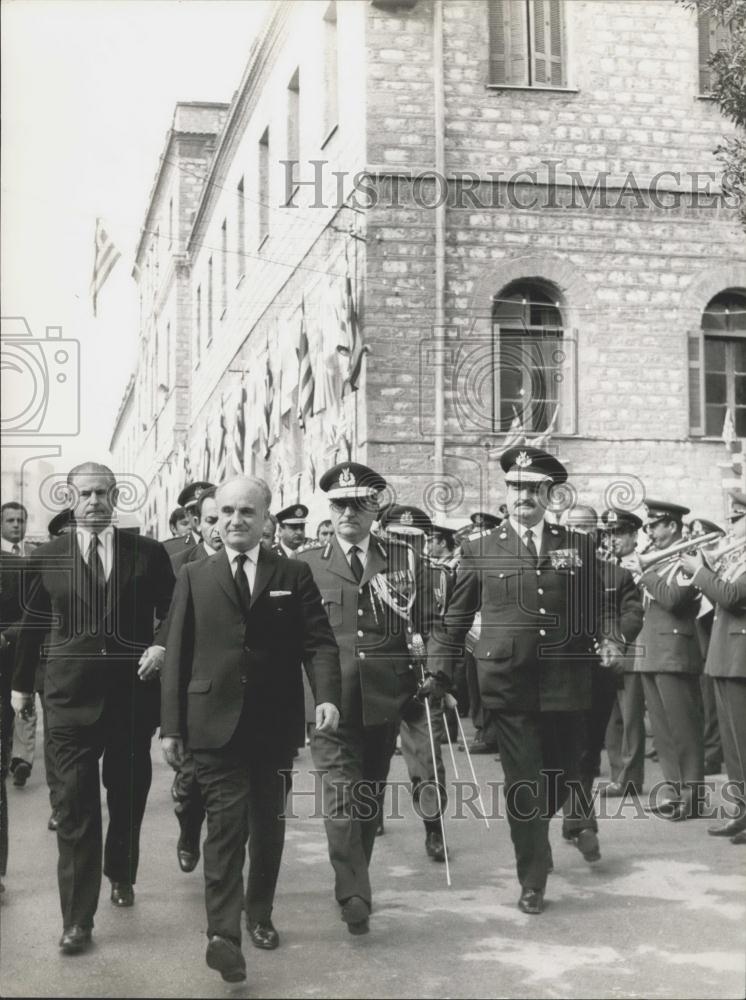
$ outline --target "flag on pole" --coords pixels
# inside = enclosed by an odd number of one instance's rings
[[[265,440],[264,453],[265,460],[269,458],[271,449],[272,421],[274,398],[274,384],[270,358],[269,344],[267,341],[267,346],[266,367],[264,385],[263,420]]]
[[[316,488],[316,481],[317,475],[315,463],[312,454],[309,457],[309,466],[308,473],[311,492],[315,492]]]
[[[351,277],[347,266],[342,306],[338,316],[340,331],[340,341],[336,348],[337,352],[348,360],[344,377],[342,393],[348,385],[351,392],[357,391],[364,356],[371,350],[363,342],[359,326],[354,302]]]
[[[90,289],[94,318],[97,314],[97,297],[111,272],[121,255],[106,231],[100,218],[96,218],[94,265]]]
[[[314,413],[314,377],[311,364],[310,353],[305,316],[305,305],[303,296],[301,306],[301,314],[299,340],[299,344],[296,351],[298,359],[298,421],[302,430],[306,431],[306,420]]]
[[[244,473],[245,451],[246,423],[245,411],[247,402],[247,393],[243,377],[239,387],[233,432],[233,463],[236,474],[240,475]]]
[[[226,478],[228,430],[224,404],[224,399],[221,395],[219,422],[219,427],[216,470],[216,479],[217,483],[222,483]]]
[[[210,481],[211,463],[211,447],[209,435],[209,427],[206,421],[205,428],[205,435],[203,455],[202,480],[206,481]]]

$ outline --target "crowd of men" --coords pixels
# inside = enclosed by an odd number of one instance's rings
[[[57,845],[63,954],[79,954],[89,948],[103,875],[114,907],[134,906],[141,827],[152,777],[151,741],[158,728],[164,757],[172,768],[178,865],[188,874],[203,860],[208,939],[205,962],[230,983],[246,979],[242,921],[254,946],[274,950],[281,942],[271,916],[285,838],[285,805],[292,786],[294,756],[307,741],[322,784],[324,820],[340,918],[353,936],[367,933],[372,911],[371,863],[392,756],[401,748],[424,829],[425,852],[436,863],[449,865],[445,818],[448,804],[442,744],[458,737],[465,752],[499,754],[522,913],[539,915],[553,862],[548,830],[552,815],[563,813],[562,833],[590,864],[602,857],[592,791],[606,746],[612,779],[599,789],[609,799],[643,795],[647,717],[664,780],[648,807],[672,823],[711,814],[704,777],[726,768],[732,814],[706,832],[746,844],[746,495],[732,490],[728,532],[671,501],[645,500],[645,520],[620,507],[597,511],[578,502],[557,519],[553,490],[567,481],[567,471],[555,456],[534,447],[515,447],[502,455],[507,501],[496,513],[476,512],[461,530],[435,523],[417,506],[382,502],[388,487],[382,474],[352,460],[328,469],[318,483],[330,506],[313,542],[306,538],[308,508],[300,502],[273,514],[270,487],[257,477],[187,484],[170,519],[172,537],[162,542],[116,526],[118,483],[107,466],[88,461],[67,475],[69,505],[49,523],[50,540],[31,552],[24,549],[26,510],[16,501],[2,505],[0,875],[5,876],[8,858],[8,779],[22,789],[34,765],[37,692],[42,709],[45,768]],[[478,732],[467,743],[459,717],[470,713]],[[107,790],[108,826],[104,837],[99,783]]]

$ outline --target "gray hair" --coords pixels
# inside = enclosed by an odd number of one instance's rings
[[[239,482],[251,487],[259,490],[265,503],[267,511],[271,504],[272,496],[271,491],[266,481],[262,478],[251,476],[238,476],[223,482],[217,487],[216,494],[216,500],[222,490],[231,484]]]

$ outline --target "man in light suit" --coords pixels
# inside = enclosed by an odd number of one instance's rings
[[[271,497],[266,482],[253,478],[238,478],[219,486],[216,497],[223,550],[205,559],[184,564],[174,594],[162,680],[162,748],[171,767],[180,764],[185,743],[190,747],[207,814],[208,833],[204,846],[205,893],[208,927],[207,964],[229,982],[243,982],[247,971],[241,948],[241,913],[244,897],[242,873],[247,837],[249,841],[250,871],[244,906],[250,937],[260,947],[275,947],[279,938],[270,918],[284,841],[284,810],[295,749],[304,737],[303,663],[316,699],[316,724],[320,733],[335,730],[339,719],[340,689],[339,653],[309,568],[294,559],[283,559],[259,546]]]
[[[150,742],[159,718],[158,675],[163,654],[158,635],[168,611],[174,580],[167,552],[157,541],[115,528],[112,521],[118,497],[115,475],[107,467],[90,461],[71,470],[67,482],[76,529],[38,548],[29,561],[28,586],[24,588],[24,610],[17,641],[12,698],[15,712],[23,712],[33,699],[34,680],[42,645],[46,648],[44,691],[50,748],[57,785],[59,884],[63,922],[62,953],[75,954],[89,947],[102,876],[102,829],[98,760],[103,757],[102,776],[107,795],[109,823],[104,850],[103,871],[112,882],[111,901],[116,907],[132,906],[139,854],[139,835],[151,779]],[[154,634],[154,619],[161,623]]]
[[[553,485],[565,483],[568,474],[558,459],[535,447],[508,449],[500,458],[507,482],[509,520],[462,543],[461,565],[443,622],[436,622],[430,648],[430,668],[452,675],[476,613],[481,611],[481,630],[474,651],[486,719],[497,735],[505,780],[507,811],[521,891],[517,907],[533,916],[543,911],[546,880],[552,868],[548,821],[578,785],[585,712],[590,707],[592,664],[595,660],[594,641],[599,634],[603,595],[593,539],[545,521]],[[595,817],[576,793],[565,827],[586,861],[600,858]]]

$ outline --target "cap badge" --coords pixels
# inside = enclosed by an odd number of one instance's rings
[[[617,522],[618,518],[617,513],[613,511],[609,511],[607,515],[607,523],[613,523]]]
[[[295,510],[295,518],[299,518],[303,517],[304,512],[302,508],[298,506]]]
[[[400,523],[404,525],[414,525],[414,519],[411,511],[404,511],[400,518]]]
[[[200,487],[196,487],[194,491],[194,498],[198,500],[202,494],[204,490]]]
[[[356,484],[355,476],[349,467],[347,467],[340,472],[338,480],[339,486],[344,487],[348,487],[355,486]]]
[[[530,467],[532,463],[530,457],[526,451],[521,451],[517,456],[515,464],[520,468],[524,469]]]

